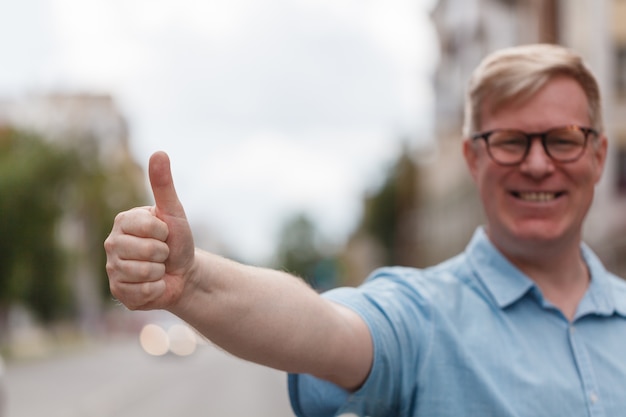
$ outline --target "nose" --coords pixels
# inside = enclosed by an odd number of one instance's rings
[[[522,172],[534,178],[541,178],[553,172],[554,168],[553,160],[546,152],[539,137],[531,138],[530,147],[526,156],[520,166]]]

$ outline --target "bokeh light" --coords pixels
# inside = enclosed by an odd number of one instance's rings
[[[166,354],[169,350],[169,338],[167,332],[161,327],[155,324],[147,324],[142,329],[139,337],[141,346],[144,350],[147,353],[154,356],[161,356]]]
[[[155,356],[161,356],[165,355],[169,352],[179,356],[189,356],[195,352],[198,344],[198,338],[196,333],[187,325],[180,323],[176,323],[166,327],[153,323],[144,326],[141,331],[139,337],[141,346],[146,353]]]
[[[179,356],[187,356],[192,354],[195,352],[197,344],[196,340],[197,338],[195,332],[187,326],[183,324],[174,324],[168,329],[167,334],[169,338],[169,350],[173,353]]]

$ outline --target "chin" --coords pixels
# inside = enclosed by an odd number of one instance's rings
[[[497,234],[505,241],[507,241],[516,246],[524,246],[524,243],[531,244],[537,248],[544,248],[552,246],[558,243],[561,243],[571,235],[571,229],[561,224],[555,224],[554,222],[534,221],[526,221],[517,223],[508,227],[501,227]],[[497,236],[492,236],[492,239],[499,240]]]

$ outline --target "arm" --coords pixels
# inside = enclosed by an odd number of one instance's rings
[[[173,185],[168,158],[164,153],[155,153],[150,160],[149,173],[156,206],[132,209],[117,216],[111,233],[105,242],[107,268],[112,294],[130,309],[166,309],[182,318],[219,346],[244,359],[289,372],[308,373],[328,380],[348,389],[355,389],[363,383],[369,372],[372,360],[372,342],[367,326],[355,312],[324,299],[299,279],[279,271],[243,265],[195,248],[191,231]]]

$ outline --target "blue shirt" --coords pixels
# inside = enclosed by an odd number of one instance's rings
[[[361,315],[369,327],[373,338],[374,354],[372,369],[363,386],[354,393],[347,392],[332,384],[307,375],[289,375],[289,389],[292,406],[298,417],[347,416],[415,416],[442,417],[446,416],[551,417],[609,417],[626,415],[626,283],[606,270],[589,248],[583,244],[581,250],[590,272],[591,282],[572,322],[543,297],[535,283],[508,261],[490,242],[483,229],[478,229],[464,253],[441,264],[424,270],[394,267],[377,270],[360,288],[341,288],[325,293],[325,297],[349,307]]]

